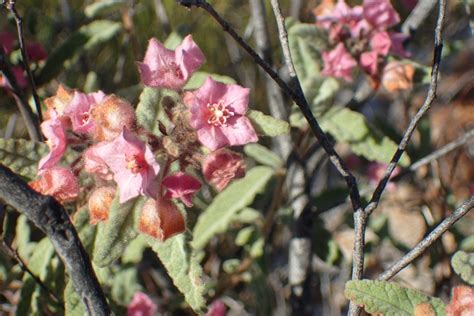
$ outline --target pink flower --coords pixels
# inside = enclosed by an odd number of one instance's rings
[[[197,130],[198,140],[212,151],[227,145],[242,145],[251,142],[257,142],[258,138],[253,127],[248,118],[244,116],[247,111],[249,99],[249,89],[233,84],[228,85],[215,81],[209,76],[202,87],[194,92],[194,102],[191,106],[191,115],[190,122],[192,127]]]
[[[36,191],[45,195],[50,195],[57,199],[59,202],[63,203],[71,201],[77,198],[80,190],[79,183],[77,179],[70,170],[60,167],[54,167],[46,170],[40,174],[40,178],[29,183],[30,186]]]
[[[402,33],[390,32],[389,31],[389,36],[392,44],[390,50],[392,53],[398,55],[402,57],[410,57],[411,54],[404,49],[403,44],[403,43],[409,36]]]
[[[140,73],[143,81],[146,86],[167,88],[177,90],[183,87],[194,71],[198,69],[205,60],[203,53],[193,40],[191,35],[187,35],[184,39],[182,43],[177,47],[175,51],[167,49],[156,38],[150,39],[143,63],[138,63]]]
[[[118,184],[120,191],[120,203],[123,203],[139,195],[143,195],[155,197],[157,192],[154,181],[158,173],[160,168],[151,150],[131,132],[124,128],[121,134],[112,141],[100,143],[95,147],[95,154],[107,164],[114,174],[114,179]]]
[[[174,174],[163,179],[162,183],[167,189],[166,198],[177,198],[181,200],[186,206],[191,207],[192,205],[192,199],[195,192],[199,191],[202,185],[199,180],[198,180],[192,176],[188,175],[183,172],[178,172]]]
[[[379,181],[383,178],[386,168],[387,168],[387,164],[377,162],[373,162],[369,164],[368,171],[369,183],[374,186],[378,185]],[[392,191],[396,188],[395,184],[389,181],[387,184],[387,190]],[[400,172],[400,168],[396,167],[392,173],[391,178],[392,178],[399,174]]]
[[[151,300],[149,296],[142,292],[136,292],[133,297],[131,302],[127,308],[127,316],[155,316],[157,312],[157,305]]]
[[[151,199],[146,202],[145,201],[139,221],[138,230],[142,233],[146,234],[161,241],[164,241],[177,234],[184,232],[185,226],[184,217],[173,202],[166,198],[162,197],[155,201]]]
[[[46,59],[48,55],[44,48],[44,47],[41,43],[37,42],[26,43],[26,50],[29,60],[33,62],[37,62]]]
[[[55,96],[52,96],[44,100],[44,102],[47,108],[56,111],[59,116],[63,116],[65,111],[74,97],[74,91],[65,88],[61,83],[58,88]],[[70,119],[66,117],[65,117],[68,121]]]
[[[446,306],[446,316],[472,316],[474,309],[474,289],[470,287],[466,286],[458,286],[453,289],[452,294],[451,302]]]
[[[209,307],[209,309],[207,313],[206,312],[206,316],[225,316],[226,314],[226,307],[224,303],[220,300],[215,300]]]
[[[352,8],[346,4],[344,0],[339,0],[332,11],[332,12],[321,15],[317,17],[317,21],[323,25],[328,28],[327,22],[342,24],[344,24],[350,27],[354,25],[363,18],[363,10],[361,6],[356,6]]]
[[[392,6],[389,0],[364,0],[363,5],[363,14],[365,19],[372,25],[376,28],[385,29],[399,23],[400,19],[398,14]]]
[[[370,45],[373,51],[377,52],[378,53],[383,56],[386,56],[390,50],[392,45],[392,41],[388,33],[384,31],[385,32],[378,32],[373,35],[370,39]]]
[[[333,76],[338,78],[342,78],[349,82],[353,81],[352,80],[352,72],[353,68],[358,64],[346,50],[343,43],[339,43],[332,51],[328,52],[323,52],[322,56],[324,63],[324,68],[321,74],[328,76]]]
[[[0,47],[3,48],[4,53],[7,55],[8,55],[12,52],[14,47],[14,43],[16,38],[12,33],[6,32],[1,32],[0,35]]]
[[[110,171],[107,165],[97,152],[97,148],[102,144],[98,144],[90,147],[85,151],[83,155],[84,165],[84,169],[87,173],[96,174],[101,178],[105,180],[112,180],[113,176]]]
[[[219,191],[223,190],[229,183],[229,182],[235,178],[242,178],[245,174],[245,163],[241,155],[226,149],[221,149],[211,153],[205,159],[202,167],[205,180]]]
[[[373,76],[377,75],[378,69],[378,53],[375,51],[371,51],[369,52],[365,52],[361,54],[360,59],[360,65],[364,70],[366,72],[370,75]]]
[[[82,133],[93,133],[95,129],[95,123],[92,117],[92,113],[91,112],[94,106],[99,103],[104,99],[106,95],[101,91],[99,91],[94,93],[86,94],[78,92],[75,92],[71,102],[65,110],[65,114],[70,118],[72,123],[72,127],[75,132]]]
[[[57,164],[61,159],[66,149],[67,144],[66,135],[65,129],[61,120],[57,115],[57,113],[53,110],[50,111],[53,113],[53,117],[51,119],[44,121],[41,125],[41,129],[43,133],[47,140],[46,142],[50,148],[50,152],[44,157],[40,160],[38,166],[38,170],[41,171],[45,169],[51,168]]]

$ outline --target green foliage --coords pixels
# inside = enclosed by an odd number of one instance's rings
[[[256,161],[261,164],[272,167],[276,169],[280,168],[283,163],[279,156],[272,151],[262,145],[255,143],[245,145],[244,151],[247,156],[252,157]]]
[[[138,281],[138,271],[135,266],[130,266],[114,273],[110,288],[111,288],[111,294],[113,301],[121,304],[126,305],[130,303],[132,299],[135,292],[143,290],[141,286]]]
[[[94,243],[97,231],[97,226],[90,224],[89,212],[87,207],[83,207],[74,214],[73,222],[76,229],[78,231],[79,237],[82,243],[88,254],[92,254],[94,246]]]
[[[89,18],[94,18],[100,15],[102,15],[106,14],[110,12],[117,11],[118,9],[125,8],[127,5],[127,1],[123,0],[103,0],[96,2],[89,5],[85,7],[84,11],[85,15]]]
[[[457,251],[454,255],[451,260],[451,264],[455,272],[465,281],[471,285],[474,285],[474,253],[470,253],[462,251]]]
[[[207,78],[210,76],[213,80],[227,84],[234,84],[237,82],[232,78],[227,76],[216,74],[206,73],[208,72],[196,71],[189,80],[184,87],[184,89],[189,90],[193,90],[198,88],[202,86]]]
[[[338,142],[347,143],[355,154],[360,155],[371,161],[377,161],[385,163],[389,163],[397,148],[396,144],[386,136],[382,136],[368,124],[365,118],[362,114],[352,111],[346,108],[334,108],[324,115],[321,119],[321,128],[335,137]],[[400,165],[406,166],[411,162],[405,153],[400,160]]]
[[[162,243],[151,238],[146,238],[153,250],[158,256],[160,260],[165,267],[174,284],[184,296],[186,301],[197,314],[203,314],[205,305],[204,290],[205,290],[202,279],[202,269],[197,260],[196,255],[189,244],[190,234],[187,232],[173,237]]]
[[[250,110],[247,112],[247,116],[250,120],[257,133],[262,136],[268,136],[273,137],[285,134],[289,132],[290,127],[288,123],[284,121],[271,117],[273,116],[266,115],[259,111],[254,110]]]
[[[36,80],[38,85],[41,85],[48,82],[54,78],[65,69],[65,63],[84,51],[85,50],[89,50],[114,38],[122,28],[121,23],[105,20],[96,20],[88,24],[83,26],[69,37],[51,52],[44,66],[40,71]]]
[[[427,296],[417,291],[399,286],[398,284],[384,281],[362,280],[358,281],[350,281],[346,283],[345,290],[345,296],[356,304],[363,307],[367,313],[379,313],[388,316],[409,316],[413,315],[416,306],[423,303],[429,303],[437,316],[445,315],[445,306],[441,299]]]
[[[223,191],[215,197],[213,201],[209,206],[199,217],[193,231],[194,240],[192,244],[195,249],[200,249],[204,248],[209,240],[215,235],[225,231],[238,211],[252,203],[256,195],[264,189],[273,174],[273,169],[265,166],[257,166],[250,170],[244,178],[235,181],[231,184]]]
[[[37,165],[39,160],[46,155],[49,150],[47,145],[43,143],[34,142],[22,139],[6,139],[0,138],[0,163],[1,163],[7,166],[13,171],[18,174],[31,180],[37,176]]]
[[[166,126],[170,126],[170,121],[164,110],[164,102],[178,102],[179,96],[176,91],[164,89],[158,89],[149,87],[145,87],[140,96],[140,100],[136,109],[137,122],[144,127],[156,135],[160,135],[162,134],[159,129],[158,121],[162,122]]]
[[[25,215],[20,215],[18,218],[15,233],[15,237],[16,249],[20,257],[25,260],[29,260],[29,259],[37,244],[37,243],[30,240],[31,230],[27,219]]]
[[[72,281],[69,281],[66,286],[64,291],[65,307],[65,316],[81,316],[86,315],[84,305],[79,296],[76,292],[72,283]]]
[[[143,257],[143,253],[148,246],[148,244],[146,240],[143,235],[138,235],[135,239],[131,241],[124,251],[124,252],[121,258],[122,263],[130,263],[135,264],[140,263]]]
[[[94,263],[101,267],[107,266],[120,257],[127,246],[138,234],[135,228],[135,222],[140,212],[145,200],[143,197],[135,198],[121,204],[119,202],[119,195],[118,192],[111,205],[109,215],[107,222],[98,224],[98,230],[93,253],[93,257]]]

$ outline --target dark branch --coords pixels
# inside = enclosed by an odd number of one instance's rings
[[[471,198],[465,202],[449,216],[442,221],[433,231],[420,242],[408,253],[384,272],[377,278],[380,280],[388,280],[394,276],[400,271],[422,254],[438,239],[455,223],[466,214],[474,207],[474,196],[471,196]]]
[[[23,22],[21,17],[18,13],[15,7],[16,1],[14,0],[10,0],[8,1],[3,1],[3,4],[6,8],[12,15],[16,21],[18,40],[20,45],[20,49],[22,57],[23,66],[27,73],[28,78],[30,85],[37,113],[39,120],[43,121],[40,101],[37,93],[36,86],[29,64],[29,60],[24,40],[23,27]]]
[[[42,136],[40,130],[38,118],[33,112],[21,90],[18,85],[15,77],[12,71],[2,47],[0,47],[0,70],[3,74],[4,79],[6,79],[9,90],[12,94],[16,102],[26,126],[29,135],[32,141],[42,141]]]
[[[100,286],[88,256],[68,215],[62,205],[53,198],[49,196],[44,196],[31,189],[26,182],[6,167],[0,164],[0,200],[1,200],[23,214],[45,233],[52,243],[61,259],[62,259],[77,292],[85,305],[89,315],[110,315],[110,310],[107,303],[106,298]]]

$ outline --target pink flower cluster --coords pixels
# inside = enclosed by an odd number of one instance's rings
[[[400,22],[400,17],[391,4],[389,0],[364,0],[362,6],[349,7],[344,0],[339,0],[335,5],[332,1],[326,1],[319,7],[315,9],[317,24],[327,30],[331,41],[335,46],[331,51],[323,52],[322,56],[324,63],[323,75],[338,77],[350,82],[353,77],[352,73],[357,64],[372,80],[373,86],[378,86],[381,69],[389,53],[405,57],[409,55],[403,48],[403,42],[407,37],[403,34],[387,30]]]
[[[42,44],[38,42],[28,42],[25,47],[28,58],[30,62],[37,63],[47,58],[47,53]],[[7,57],[14,51],[16,44],[16,37],[14,34],[7,32],[0,32],[0,48]],[[21,90],[27,86],[27,79],[24,73],[23,68],[19,65],[14,65],[11,70],[18,86]],[[0,75],[0,87],[9,88],[10,84],[4,76]]]
[[[138,124],[133,106],[127,101],[115,95],[107,95],[101,91],[86,94],[59,86],[56,95],[46,100],[47,111],[41,128],[51,151],[39,161],[38,170],[39,178],[29,184],[40,193],[53,195],[63,203],[79,198],[81,189],[78,177],[82,171],[95,178],[91,193],[83,192],[87,196],[91,225],[108,219],[109,209],[118,191],[119,204],[140,196],[149,197],[143,206],[137,230],[162,241],[185,230],[185,219],[175,203],[179,201],[187,207],[192,207],[194,195],[201,189],[202,184],[198,177],[201,172],[203,179],[218,191],[223,190],[233,179],[245,176],[245,164],[242,156],[226,147],[255,142],[259,139],[246,115],[249,99],[249,89],[234,84],[228,85],[215,81],[209,77],[201,87],[194,91],[182,91],[186,82],[205,60],[203,54],[191,36],[187,36],[174,52],[167,49],[155,39],[150,40],[144,62],[138,65],[144,84],[153,88],[173,89],[179,92],[180,99],[173,101],[166,110],[171,124],[164,127],[161,136],[155,135]],[[83,149],[80,157],[68,168],[60,166],[69,145]]]

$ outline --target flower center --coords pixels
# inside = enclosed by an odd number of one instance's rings
[[[126,155],[125,161],[126,163],[126,168],[130,170],[131,172],[135,174],[139,173],[147,168],[147,164],[143,157],[142,157],[138,155]]]
[[[234,116],[235,113],[229,110],[222,100],[221,100],[217,103],[211,104],[207,104],[207,107],[210,112],[210,115],[207,122],[212,125],[217,126],[225,126],[227,125],[227,121],[230,117]]]
[[[174,62],[169,62],[167,65],[167,72],[172,74],[177,78],[182,80],[183,78],[184,80],[184,76],[179,66]]]
[[[90,118],[91,117],[89,112],[85,112],[81,114],[81,118],[80,120],[82,125],[86,125],[89,122]]]

